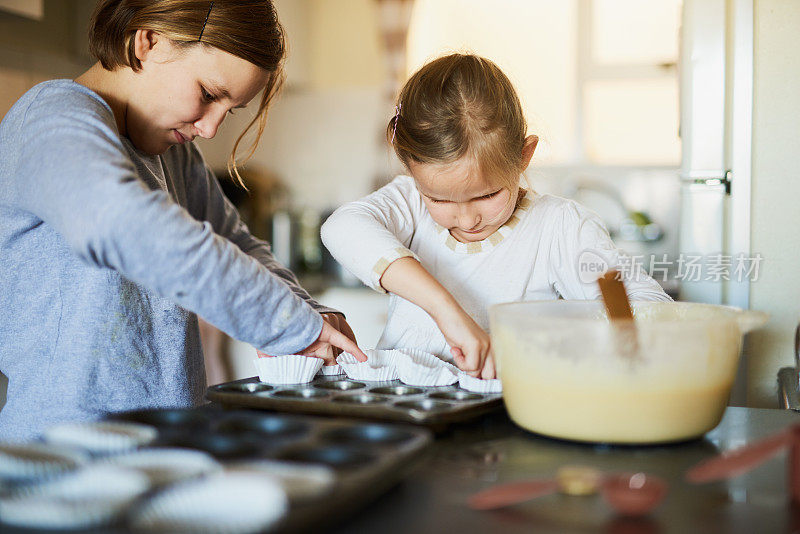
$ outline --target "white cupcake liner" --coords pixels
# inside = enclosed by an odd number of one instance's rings
[[[79,452],[66,450],[41,443],[0,443],[0,484],[4,485],[11,484],[29,482],[43,479],[75,469],[88,460],[87,456]]]
[[[208,533],[239,534],[260,532],[269,528],[284,517],[288,510],[288,499],[280,484],[272,478],[262,473],[222,472],[210,476],[184,482],[167,488],[144,503],[130,515],[132,526],[137,529],[176,533]]]
[[[151,488],[147,475],[136,471],[107,465],[91,465],[52,481],[27,487],[9,497],[0,499],[0,516],[5,523],[32,528],[49,529],[73,529],[95,527],[115,522],[132,503]]]
[[[337,359],[337,363],[341,366],[348,377],[353,380],[370,381],[387,381],[396,380],[398,377],[396,366],[396,362],[399,353],[395,350],[387,350],[369,349],[364,351],[368,358],[367,362],[359,362],[352,354],[344,352]]]
[[[289,384],[300,384],[312,381],[315,375],[324,364],[324,360],[320,358],[297,355],[283,355],[271,357],[260,357],[254,360],[258,375],[261,382],[280,385]]]
[[[308,465],[282,461],[265,459],[237,463],[228,465],[228,472],[260,472],[275,478],[282,486],[290,501],[294,502],[318,498],[328,494],[333,490],[336,478],[333,469],[320,465]]]
[[[319,369],[318,375],[327,376],[331,376],[344,374],[344,371],[338,363],[333,365],[324,365]]]
[[[45,440],[49,443],[63,447],[71,447],[84,450],[94,454],[107,454],[116,453],[136,448],[151,443],[157,436],[157,431],[154,427],[138,423],[107,421],[100,422],[68,423],[49,428],[43,432]]]
[[[134,469],[145,474],[154,486],[159,486],[173,483],[204,474],[211,473],[222,469],[222,465],[218,462],[208,453],[198,450],[182,448],[148,448],[106,458],[105,463],[126,468]]]
[[[459,372],[458,377],[459,387],[466,390],[477,393],[489,394],[490,393],[502,393],[502,384],[500,379],[480,379],[463,372]]]
[[[451,385],[457,381],[459,372],[457,368],[434,355],[420,350],[412,349],[399,349],[397,359],[395,363],[399,379],[407,385],[432,387]]]

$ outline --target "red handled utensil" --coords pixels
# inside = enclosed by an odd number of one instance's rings
[[[468,499],[468,505],[475,510],[491,510],[513,505],[554,493],[560,488],[557,479],[539,479],[507,483],[494,486],[473,495]]]
[[[785,448],[789,447],[789,454],[787,464],[787,479],[791,501],[796,504],[800,505],[800,424],[796,424],[774,435],[703,461],[688,470],[685,477],[691,483],[704,483],[733,478],[751,470],[775,456]]]
[[[468,500],[469,507],[476,510],[493,510],[521,503],[557,492],[575,496],[591,495],[600,491],[606,502],[620,514],[633,516],[646,514],[662,500],[667,491],[667,483],[657,477],[640,473],[612,473],[604,474],[593,468],[578,466],[568,466],[560,468],[555,477],[499,484],[472,495]]]

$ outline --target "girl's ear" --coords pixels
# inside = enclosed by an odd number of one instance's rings
[[[153,55],[155,47],[161,36],[153,30],[138,29],[133,37],[134,41],[134,51],[137,59],[143,63]]]
[[[536,148],[540,139],[535,135],[531,135],[525,138],[524,145],[522,151],[522,170],[524,171],[529,165]]]

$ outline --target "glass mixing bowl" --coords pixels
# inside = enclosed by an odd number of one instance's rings
[[[734,379],[744,333],[765,324],[768,314],[717,305],[677,302],[633,302],[634,324],[632,328],[608,321],[602,301],[560,301],[509,302],[490,308],[491,338],[507,409],[513,421],[527,430],[554,437],[581,441],[637,444],[679,441],[699,437],[716,426],[723,415]]]

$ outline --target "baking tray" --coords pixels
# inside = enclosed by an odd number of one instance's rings
[[[344,375],[331,376],[318,376],[311,383],[296,385],[270,385],[259,381],[258,376],[208,387],[206,395],[207,399],[225,405],[286,412],[365,418],[377,420],[405,422],[432,427],[438,429],[449,424],[463,422],[503,408],[502,394],[479,394],[462,389],[455,385],[440,387],[408,386],[398,380],[378,382],[359,381],[348,378]]]
[[[110,415],[108,419],[142,423],[158,428],[158,438],[147,447],[183,447],[202,450],[212,455],[225,466],[235,467],[239,463],[262,460],[276,460],[299,465],[322,465],[331,468],[334,476],[333,484],[324,493],[290,501],[288,515],[269,532],[323,531],[368,504],[400,481],[416,462],[424,457],[424,449],[432,442],[429,430],[413,426],[285,414],[275,414],[243,409],[233,410],[211,405],[199,408],[134,411]],[[124,519],[114,525],[74,532],[117,534],[132,531]],[[0,523],[0,532],[26,533],[32,530]]]
[[[276,530],[288,532],[324,527],[351,514],[399,482],[431,441],[431,435],[427,430],[410,426],[285,414],[272,414],[251,410],[233,410],[216,407],[206,407],[201,409],[128,412],[112,417],[152,425],[160,430],[156,445],[190,447],[206,451],[225,463],[263,459],[284,460],[292,463],[322,465],[333,468],[336,479],[332,491],[315,499],[290,503],[289,515]]]

